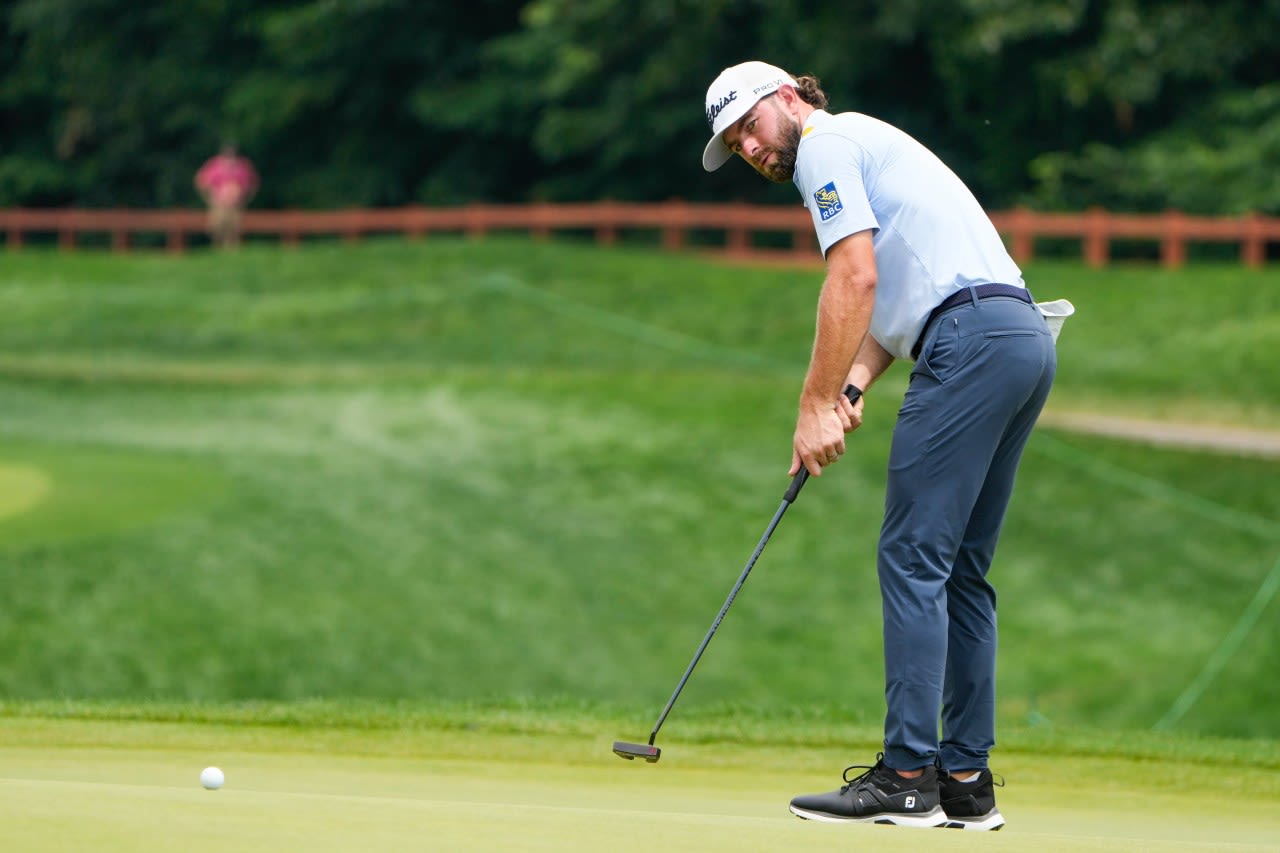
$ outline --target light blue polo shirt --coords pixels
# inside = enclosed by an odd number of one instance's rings
[[[870,333],[895,358],[910,359],[910,352],[934,306],[963,287],[992,282],[1025,287],[1021,274],[984,210],[966,186],[939,158],[905,132],[870,116],[852,112],[835,114],[816,109],[807,120],[799,147],[793,179],[811,215],[823,254],[839,239],[872,228],[878,280]]]

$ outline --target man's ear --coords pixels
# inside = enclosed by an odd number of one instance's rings
[[[786,110],[793,112],[800,100],[799,96],[795,88],[789,85],[783,85],[778,88],[777,93],[777,97],[781,99]]]

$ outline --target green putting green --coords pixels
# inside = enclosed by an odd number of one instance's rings
[[[51,491],[51,481],[45,470],[27,465],[0,464],[0,520],[26,512],[44,501]]]
[[[869,849],[881,850],[1112,851],[1275,851],[1280,832],[1274,769],[1241,766],[1221,773],[1191,761],[1144,762],[1110,757],[1014,754],[1000,760],[1009,783],[998,794],[1009,824],[999,834],[809,823],[790,817],[785,805],[792,794],[834,786],[841,758],[823,749],[670,743],[659,765],[624,762],[611,755],[608,732],[529,734],[425,728],[366,730],[318,727],[0,718],[0,842],[6,850],[183,851],[377,850],[714,851]],[[226,771],[225,788],[206,792],[197,781],[202,768],[213,763]]]
[[[211,505],[227,492],[227,478],[219,469],[205,461],[178,454],[156,453],[154,447],[45,445],[32,442],[0,441],[0,547],[44,541],[59,542],[126,530]]]

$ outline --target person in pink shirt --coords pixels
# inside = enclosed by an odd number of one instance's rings
[[[195,185],[209,208],[209,229],[215,247],[235,247],[239,245],[243,210],[258,189],[259,177],[251,162],[238,154],[234,144],[225,144],[219,153],[204,163],[196,174]]]

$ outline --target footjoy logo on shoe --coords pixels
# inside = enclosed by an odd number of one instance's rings
[[[904,807],[907,809],[911,809],[915,808],[916,804],[916,796],[909,796],[905,798]]]

